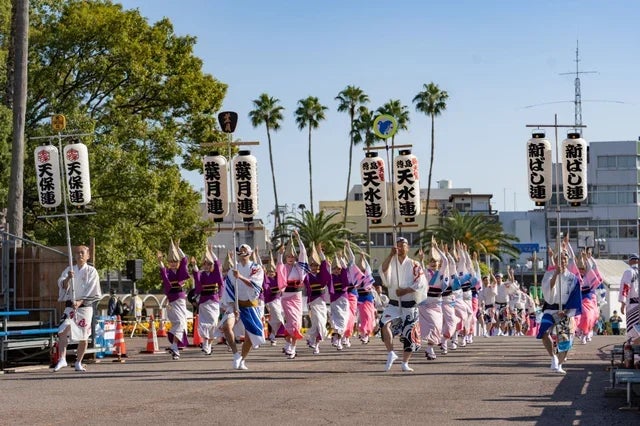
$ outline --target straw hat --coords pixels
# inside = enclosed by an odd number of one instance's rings
[[[231,252],[229,251],[228,251],[223,263],[223,270],[226,271],[233,269],[234,265],[233,264],[233,260],[231,256]]]
[[[217,259],[216,255],[213,252],[210,245],[206,245],[205,252],[203,260],[212,264],[214,264]]]
[[[284,255],[286,259],[287,256],[297,257],[297,253],[294,247],[293,242],[293,238],[291,238],[288,243],[286,247]]]
[[[276,271],[276,266],[274,260],[273,255],[271,251],[269,251],[269,261],[266,266],[265,268],[267,273],[275,273]]]
[[[170,262],[180,262],[180,257],[177,246],[176,245],[172,239],[170,241],[170,245],[167,254],[167,260]]]
[[[312,265],[320,265],[321,263],[320,257],[316,249],[316,247],[314,243],[312,241],[311,246],[311,252],[309,258],[309,264]]]

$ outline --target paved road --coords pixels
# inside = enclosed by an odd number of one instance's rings
[[[428,362],[423,355],[414,358],[415,373],[402,373],[397,363],[390,372],[382,372],[387,353],[378,339],[365,346],[358,344],[342,352],[326,347],[315,357],[308,348],[300,348],[296,360],[285,360],[280,347],[263,347],[252,353],[247,361],[248,371],[231,370],[231,356],[223,345],[215,346],[212,357],[206,357],[196,348],[187,348],[179,361],[172,361],[168,354],[142,354],[138,351],[146,345],[146,338],[127,339],[129,358],[125,364],[112,363],[110,358],[89,366],[87,373],[77,373],[71,368],[55,373],[45,368],[28,369],[0,375],[0,423],[9,425],[80,424],[108,425],[189,423],[290,425],[349,424],[409,424],[440,425],[463,423],[474,425],[640,425],[639,411],[619,411],[625,396],[605,397],[604,391],[609,385],[609,349],[623,340],[619,337],[597,335],[589,345],[577,345],[571,353],[566,376],[549,373],[548,359],[539,341],[526,337],[496,337],[476,340],[474,344]]]

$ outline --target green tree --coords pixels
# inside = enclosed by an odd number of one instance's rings
[[[249,117],[254,128],[264,124],[266,128],[268,143],[269,156],[275,204],[275,228],[277,228],[281,223],[277,193],[277,188],[276,184],[271,135],[271,130],[276,131],[280,129],[283,116],[284,107],[279,105],[280,100],[263,93],[256,99],[252,101],[254,109],[249,112]]]
[[[94,136],[81,138],[89,149],[92,201],[88,209],[97,214],[70,217],[72,244],[88,243],[92,237],[96,242],[95,262],[99,269],[122,269],[127,258],[145,258],[145,279],[140,282],[142,289],[158,286],[155,251],[167,249],[169,238],[179,239],[186,254],[201,251],[206,239],[205,224],[201,221],[200,196],[181,176],[179,162],[190,168],[197,168],[201,141],[222,141],[225,136],[215,129],[215,114],[220,108],[227,86],[202,71],[202,61],[192,53],[196,38],[176,36],[169,20],[163,19],[151,25],[135,10],[123,10],[121,5],[99,0],[72,0],[31,10],[29,73],[29,90],[26,115],[27,136],[45,136],[51,134],[49,119],[55,113],[63,113],[67,118],[67,133],[89,133]],[[43,217],[47,214],[38,203],[32,156],[25,158],[25,234],[45,244],[65,245],[66,236],[63,220]],[[30,154],[41,141],[29,140],[26,151]]]
[[[295,120],[300,131],[306,127],[308,128],[308,164],[309,172],[310,204],[310,211],[312,215],[314,212],[313,190],[312,175],[312,129],[317,129],[319,125],[319,122],[325,119],[325,112],[328,108],[320,103],[317,97],[310,96],[306,98],[298,101],[298,107],[295,112]]]
[[[354,239],[354,241],[358,241],[362,240],[362,236],[356,235],[350,230],[343,226],[342,222],[334,220],[339,213],[338,212],[328,213],[321,211],[315,215],[310,210],[306,210],[299,216],[294,215],[286,217],[283,229],[297,229],[301,239],[309,250],[312,244],[322,244],[324,251],[327,256],[333,256],[335,253],[343,248],[345,239]],[[279,241],[281,245],[286,244],[291,237],[290,233],[281,229],[280,233],[276,235],[274,241]]]
[[[424,220],[424,228],[427,228],[428,223],[431,183],[435,148],[435,117],[441,114],[446,108],[446,102],[448,98],[448,92],[441,90],[436,84],[432,83],[422,85],[424,90],[417,94],[413,99],[417,111],[422,112],[431,118],[431,145],[429,169],[428,176],[427,191],[426,208]]]
[[[451,215],[444,218],[440,224],[433,225],[422,231],[421,242],[422,247],[430,246],[432,236],[438,241],[451,245],[454,240],[467,245],[470,253],[474,252],[490,254],[502,259],[502,254],[507,254],[515,258],[519,255],[519,251],[512,243],[520,241],[517,237],[504,233],[501,223],[494,219],[481,215],[462,214],[454,210]]]
[[[353,149],[355,142],[354,138],[357,133],[355,128],[356,122],[356,114],[358,109],[369,102],[369,97],[365,94],[363,90],[358,87],[349,84],[346,88],[341,91],[335,99],[339,102],[337,112],[346,112],[349,114],[350,122],[350,129],[349,134],[350,138],[348,164],[348,173],[345,198],[345,203],[343,221],[343,225],[346,224],[348,207],[353,154]]]
[[[354,122],[353,131],[352,133],[353,145],[356,146],[362,143],[367,147],[370,147],[380,140],[373,130],[373,125],[376,115],[374,111],[370,110],[365,106],[362,106],[358,109],[356,118]]]
[[[397,122],[397,131],[406,130],[408,129],[408,124],[410,121],[408,107],[402,104],[400,100],[394,100],[392,99],[377,109],[377,113],[389,115],[395,118]],[[391,159],[390,170],[392,174],[394,173],[393,160],[395,151],[392,147],[391,154]],[[395,192],[392,196],[393,202],[391,208],[395,218],[395,210],[396,195]],[[395,139],[397,132],[391,137],[391,145],[395,146]],[[393,179],[392,175],[391,179]]]

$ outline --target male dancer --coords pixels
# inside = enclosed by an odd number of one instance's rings
[[[393,363],[398,357],[393,349],[393,339],[394,335],[401,335],[400,340],[403,344],[402,371],[407,372],[415,371],[408,365],[413,352],[419,350],[420,346],[419,334],[414,330],[418,322],[418,310],[416,304],[416,292],[423,291],[427,283],[421,264],[407,256],[409,248],[407,239],[400,237],[381,266],[380,271],[382,282],[387,288],[389,292],[389,304],[385,309],[381,320],[382,330],[382,337],[388,352],[387,360],[384,371],[389,371]]]

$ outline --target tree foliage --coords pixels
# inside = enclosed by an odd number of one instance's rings
[[[258,99],[253,100],[254,109],[249,112],[249,117],[254,128],[264,124],[266,128],[267,136],[270,165],[275,204],[274,214],[276,227],[281,225],[280,214],[277,193],[277,188],[276,184],[271,135],[271,129],[275,132],[280,129],[283,118],[284,107],[280,105],[280,100],[270,96],[266,93],[262,93]]]
[[[430,226],[421,234],[421,247],[430,247],[432,236],[438,241],[446,243],[451,247],[455,240],[467,245],[470,253],[487,254],[493,255],[501,259],[503,253],[516,258],[519,254],[519,250],[511,243],[519,241],[517,237],[504,233],[501,223],[481,215],[462,214],[454,210],[451,215],[444,218],[440,224]]]
[[[432,173],[435,149],[435,117],[441,114],[446,108],[446,102],[449,98],[447,91],[441,90],[437,84],[431,82],[422,86],[424,90],[418,93],[413,99],[417,111],[421,112],[430,117],[431,125],[431,140],[430,157],[428,177],[427,188],[427,194],[424,224],[425,229],[428,225],[429,207],[430,200]]]
[[[317,97],[310,96],[306,98],[298,101],[298,107],[295,111],[295,120],[299,130],[303,130],[306,126],[308,129],[308,159],[309,179],[310,201],[310,210],[313,215],[314,212],[312,162],[312,146],[311,139],[312,129],[318,129],[320,121],[325,120],[325,112],[328,108],[320,103]]]
[[[27,137],[51,135],[50,116],[62,112],[67,118],[66,134],[91,134],[80,138],[89,148],[92,195],[90,210],[97,214],[71,217],[72,244],[87,243],[90,238],[95,238],[97,251],[95,258],[98,269],[123,269],[126,258],[143,258],[147,272],[156,269],[155,252],[168,246],[169,238],[180,239],[185,252],[203,251],[206,236],[199,206],[201,196],[181,177],[180,166],[193,170],[201,165],[201,142],[224,141],[224,135],[216,130],[216,116],[226,91],[226,85],[202,72],[202,61],[192,53],[196,38],[176,35],[169,20],[163,19],[151,25],[135,10],[123,10],[122,6],[105,0],[71,1],[64,2],[36,2],[31,11],[29,74],[29,94],[27,110]],[[32,152],[43,140],[30,140],[26,147],[25,186],[25,234],[47,244],[65,245],[64,220],[42,217],[48,213],[39,206],[35,182]],[[149,276],[143,285],[152,286],[158,280]],[[3,54],[8,46],[2,44]]]
[[[276,250],[279,246],[287,244],[291,236],[287,229],[296,229],[301,239],[309,250],[312,244],[321,244],[327,257],[332,257],[336,252],[341,251],[344,247],[346,238],[355,243],[363,240],[364,236],[355,234],[343,225],[342,221],[339,222],[334,219],[339,214],[338,212],[328,213],[321,211],[315,215],[310,210],[306,210],[299,216],[288,216],[279,230],[274,239]]]

